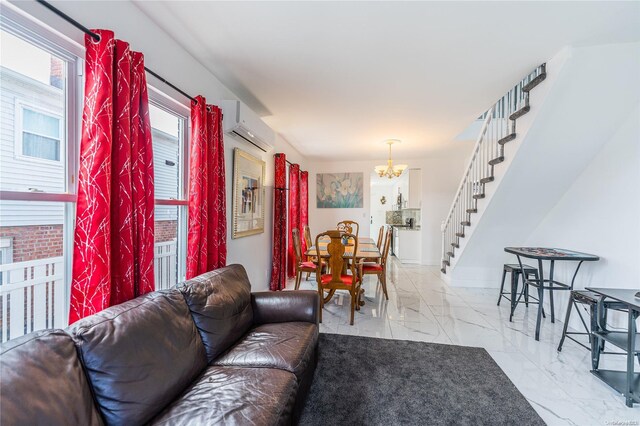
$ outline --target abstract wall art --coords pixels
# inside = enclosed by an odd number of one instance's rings
[[[317,208],[363,208],[363,173],[359,173],[321,173],[317,174],[317,183],[316,190]]]

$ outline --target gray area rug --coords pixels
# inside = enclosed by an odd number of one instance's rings
[[[300,425],[493,425],[541,425],[545,424],[528,402],[484,349],[451,345],[328,334],[321,333],[319,343],[319,359],[313,382],[300,421]]]

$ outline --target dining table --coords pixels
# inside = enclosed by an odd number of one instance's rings
[[[370,259],[375,260],[381,257],[380,251],[375,242],[372,238],[364,237],[359,237],[358,242],[357,251],[355,256],[357,262],[363,259]],[[327,237],[324,237],[319,241],[320,257],[324,258],[328,258],[329,254],[327,250],[327,246],[331,240]],[[349,257],[353,256],[353,251],[355,244],[351,243],[347,243],[345,246],[345,251],[344,256]],[[305,252],[305,256],[316,256],[317,253],[315,245],[308,248]]]
[[[541,318],[543,311],[544,290],[549,290],[549,298],[551,322],[555,322],[553,291],[572,291],[579,269],[583,262],[588,261],[598,261],[599,257],[595,255],[565,249],[540,247],[505,247],[504,251],[516,256],[521,269],[525,287],[528,285],[532,285],[538,289],[538,309],[536,323],[535,340],[539,341],[541,322]],[[554,280],[555,263],[558,261],[578,262],[570,284],[564,283]],[[537,261],[538,268],[538,273],[536,278],[532,278],[526,274],[521,258],[529,258]],[[549,272],[547,280],[544,277],[544,272],[543,261],[549,261]],[[512,296],[511,309],[512,314],[520,299],[520,296],[516,301]]]
[[[356,254],[356,263],[358,263],[364,259],[369,259],[375,261],[381,258],[381,253],[375,242],[372,238],[364,237],[358,238],[358,242]],[[324,259],[329,258],[329,254],[327,250],[327,246],[330,241],[330,237],[322,237],[319,241],[320,257]],[[343,256],[351,258],[353,256],[353,252],[355,245],[352,240],[345,243],[345,252]],[[318,254],[315,245],[308,248],[305,252],[305,256],[317,256]],[[332,289],[325,298],[325,304],[329,301],[336,291]],[[360,305],[364,305],[364,300],[360,300]],[[345,262],[344,269],[347,266]]]

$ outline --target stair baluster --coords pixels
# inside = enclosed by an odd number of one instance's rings
[[[471,226],[471,216],[478,211],[479,199],[484,198],[486,184],[493,181],[495,166],[504,160],[504,145],[515,138],[516,126],[516,119],[529,111],[529,91],[546,78],[546,64],[542,64],[520,81],[479,118],[484,121],[469,163],[460,183],[448,214],[441,227],[442,235],[442,250],[441,271],[446,274],[447,266],[451,266],[456,249],[460,247],[461,239],[465,237],[466,227]]]

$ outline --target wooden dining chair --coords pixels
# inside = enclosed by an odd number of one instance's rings
[[[330,269],[331,273],[323,274],[321,264],[316,264],[316,277],[320,299],[320,321],[322,321],[322,311],[324,304],[329,302],[337,290],[344,290],[348,291],[351,297],[351,310],[350,325],[354,325],[354,311],[360,309],[361,293],[361,279],[357,269],[356,258],[358,242],[355,234],[347,233],[337,230],[330,230],[317,236],[315,245],[318,258],[321,258],[320,242],[321,238],[326,236],[330,238],[330,242],[327,244],[326,251],[328,254],[328,258],[324,260]],[[354,240],[352,253],[347,252],[346,247],[342,242],[343,235]],[[324,291],[328,291],[328,296],[324,296]]]
[[[380,227],[377,242],[377,247],[380,249],[382,246],[383,238],[384,234],[384,230],[385,226],[384,225]]]
[[[384,233],[384,230],[385,226],[384,225],[380,227],[376,246],[382,253],[382,245]],[[368,258],[364,259],[364,262],[376,262],[379,260],[376,258]]]
[[[305,243],[307,251],[313,246],[313,243],[310,229],[308,225],[304,225],[303,230],[303,236]],[[306,261],[309,262],[316,262],[316,257],[311,255],[307,255],[306,257]],[[308,280],[310,276],[311,272],[307,272],[305,280]]]
[[[377,275],[380,282],[381,283],[386,300],[389,299],[387,290],[386,279],[386,267],[390,246],[392,230],[390,227],[386,233],[384,244],[384,246],[381,251],[381,256],[377,262],[364,262],[360,263],[359,267],[361,270],[360,274],[364,279],[364,275]]]
[[[303,235],[305,242],[307,250],[309,250],[313,245],[313,243],[310,228],[308,225],[304,225],[303,230]],[[307,260],[311,260],[314,259],[314,256],[307,256]]]
[[[292,228],[292,237],[294,250],[295,262],[295,274],[296,272],[295,290],[298,290],[301,282],[301,278],[303,273],[315,273],[317,268],[315,267],[317,266],[315,262],[307,260],[308,261],[304,261],[301,244],[300,233],[297,228]],[[323,262],[320,262],[320,267],[322,270]]]
[[[339,222],[336,229],[343,232],[350,234],[355,234],[355,235],[356,240],[359,234],[359,225],[357,222],[349,220],[345,220],[340,222]],[[354,231],[355,228],[355,233]]]

